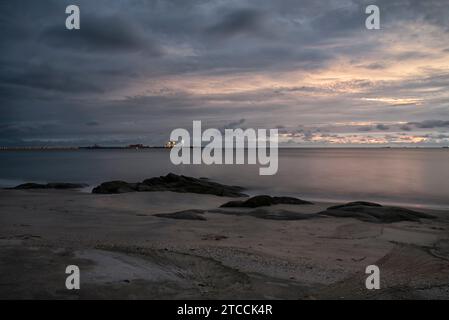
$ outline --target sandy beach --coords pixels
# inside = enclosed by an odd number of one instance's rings
[[[236,214],[217,209],[228,201],[237,199],[210,195],[167,192],[142,192],[100,195],[71,190],[0,190],[0,299],[284,299],[449,299],[449,212],[419,209],[436,218],[390,223],[375,223],[353,218],[324,216],[306,218],[335,204],[325,203],[298,205],[279,204],[263,208],[265,216],[247,215],[244,208]],[[65,288],[66,265],[78,265],[81,271],[81,290],[71,292]],[[372,264],[379,266],[381,273],[381,290],[367,290],[365,286],[365,267]],[[193,209],[197,210],[170,218],[163,215]],[[280,213],[301,214],[301,219],[288,219]],[[275,219],[265,218],[267,213],[276,215]]]

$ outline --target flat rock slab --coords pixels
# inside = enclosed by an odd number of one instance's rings
[[[247,197],[247,195],[241,192],[245,189],[239,186],[232,186],[216,183],[203,178],[199,179],[170,173],[166,176],[157,177],[145,180],[140,183],[130,183],[122,181],[114,181],[102,183],[101,185],[93,189],[92,193],[97,194],[113,194],[135,192],[149,192],[168,191],[180,193],[187,193],[208,194],[226,197]]]
[[[354,218],[362,221],[376,223],[392,223],[406,221],[420,222],[421,219],[431,219],[435,218],[434,216],[416,211],[408,209],[397,207],[383,206],[379,204],[364,202],[352,202],[348,204],[330,207],[326,210],[318,214],[322,215],[343,218]]]
[[[222,205],[221,208],[255,208],[280,204],[303,205],[309,205],[313,203],[296,198],[292,197],[273,197],[266,195],[259,195],[261,196],[256,196],[249,199],[245,201],[231,201]]]

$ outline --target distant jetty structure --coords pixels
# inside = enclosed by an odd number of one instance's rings
[[[52,151],[83,150],[135,150],[156,149],[160,149],[167,148],[167,146],[148,146],[141,144],[133,144],[125,146],[101,146],[96,144],[91,146],[72,146],[74,147],[68,146],[19,146],[15,147],[5,146],[0,146],[0,151]]]

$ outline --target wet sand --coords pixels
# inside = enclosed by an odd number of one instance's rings
[[[268,220],[252,216],[223,214],[215,211],[220,205],[235,199],[206,195],[161,192],[96,195],[72,191],[42,190],[0,190],[0,299],[9,299],[278,299],[449,299],[449,211],[420,210],[435,215],[437,219],[385,224],[365,222],[351,218],[331,217],[297,220]],[[263,209],[274,212],[282,210],[304,214],[314,214],[336,204],[330,202],[311,205],[277,205]],[[73,264],[79,266],[81,271],[81,291],[70,291],[65,288],[65,267]],[[372,291],[365,289],[365,267],[372,264],[379,266],[381,271],[381,289]],[[168,219],[158,215],[193,209],[205,210],[202,220]]]

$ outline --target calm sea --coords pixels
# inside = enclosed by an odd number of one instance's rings
[[[279,170],[276,176],[258,176],[259,165],[208,166],[202,165],[191,165],[175,166],[171,164],[168,150],[160,149],[148,150],[91,150],[69,151],[36,151],[0,152],[0,186],[7,187],[24,182],[84,182],[93,185],[110,180],[141,181],[147,178],[166,174],[172,172],[197,177],[207,177],[223,183],[245,186],[250,194],[290,195],[310,200],[341,201],[359,200],[376,201],[390,204],[449,208],[449,149],[280,149],[279,154]]]

